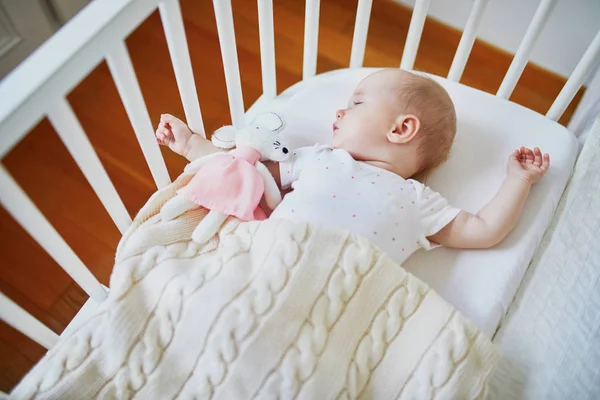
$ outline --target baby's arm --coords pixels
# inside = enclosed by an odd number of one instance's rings
[[[213,145],[212,142],[197,134],[192,133],[188,126],[184,122],[169,114],[162,114],[158,127],[155,134],[159,144],[167,146],[176,153],[188,159],[190,162],[203,156],[223,150]]]
[[[428,239],[448,247],[459,248],[489,248],[501,242],[512,230],[516,224],[521,214],[532,184],[536,183],[545,173],[549,169],[550,161],[548,153],[543,155],[538,147],[533,150],[522,147],[510,155],[507,167],[507,176],[494,198],[475,215],[463,211],[449,224],[438,233]]]
[[[206,139],[200,135],[194,134],[184,122],[169,114],[162,114],[156,133],[156,137],[159,144],[167,146],[176,153],[188,159],[190,162],[209,154],[224,151],[224,150],[213,145],[211,141]],[[265,165],[275,180],[278,187],[281,187],[279,164],[275,162],[264,162]]]

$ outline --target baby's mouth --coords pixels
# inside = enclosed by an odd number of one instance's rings
[[[339,131],[339,128],[335,122],[333,125],[333,130],[334,134],[338,129]]]

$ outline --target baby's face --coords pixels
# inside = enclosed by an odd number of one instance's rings
[[[368,76],[359,84],[351,97],[347,108],[338,110],[336,114],[336,121],[333,127],[333,138],[332,143],[333,147],[346,150],[357,160],[377,160],[382,151],[385,151],[385,147],[390,145],[386,137],[387,132],[392,129],[397,118],[400,114],[398,105],[394,93],[395,88],[399,87],[405,73],[399,69],[395,71],[388,70]]]

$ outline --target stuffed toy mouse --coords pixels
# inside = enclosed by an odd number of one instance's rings
[[[244,221],[261,220],[267,218],[260,205],[263,194],[267,205],[273,210],[281,201],[281,194],[274,179],[261,161],[285,161],[291,153],[280,137],[280,132],[284,129],[285,123],[279,115],[274,113],[265,113],[257,116],[251,124],[239,130],[231,126],[222,127],[213,134],[212,141],[216,146],[226,149],[236,147],[234,150],[207,155],[191,162],[184,170],[188,173],[196,173],[191,181],[184,187],[178,190],[176,196],[168,201],[161,209],[160,214],[163,220],[171,220],[191,209],[201,206],[211,210],[199,224],[192,233],[192,239],[201,244],[206,242],[215,235],[228,216],[234,216]]]

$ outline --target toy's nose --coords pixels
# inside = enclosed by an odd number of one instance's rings
[[[282,150],[283,153],[286,154],[288,153],[288,149],[285,147],[283,147]]]

